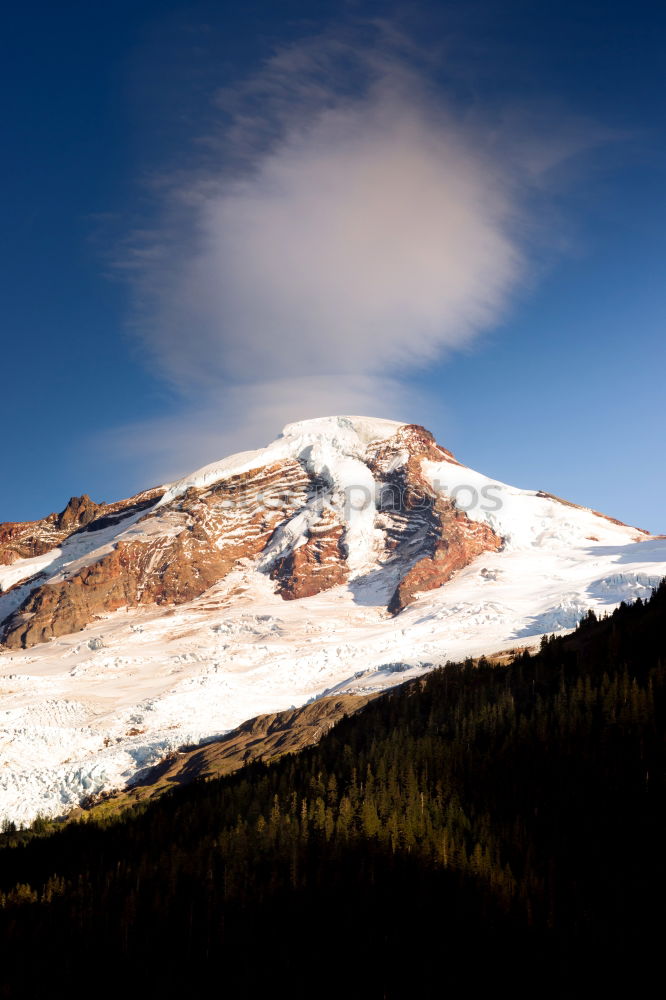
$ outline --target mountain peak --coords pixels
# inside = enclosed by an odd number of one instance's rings
[[[32,524],[0,525],[0,675],[8,675],[8,753],[18,755],[11,786],[1,787],[11,819],[30,814],[34,804],[57,811],[86,791],[118,786],[166,751],[234,727],[253,715],[301,704],[327,692],[380,690],[440,662],[534,642],[544,633],[572,627],[590,607],[604,609],[635,596],[646,596],[666,571],[666,542],[547,493],[517,489],[466,467],[419,425],[359,416],[333,416],[291,423],[267,447],[230,456],[165,486],[113,504],[97,505],[85,497],[72,499],[63,513]]]
[[[366,444],[374,440],[383,439],[392,436],[404,423],[383,418],[349,415],[335,415],[324,417],[313,418],[286,424],[278,438],[295,438],[316,436],[331,437],[341,432],[354,434]]]

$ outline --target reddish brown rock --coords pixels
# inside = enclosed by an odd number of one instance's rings
[[[435,513],[439,520],[439,537],[435,543],[433,553],[417,560],[403,576],[388,605],[388,610],[393,614],[397,614],[413,601],[418,593],[438,588],[447,582],[455,572],[468,565],[483,552],[496,551],[501,548],[502,540],[487,524],[470,520],[465,513],[457,510],[451,501],[436,504]]]
[[[435,589],[446,583],[457,570],[463,568],[484,551],[495,551],[501,547],[503,541],[487,524],[473,521],[450,500],[437,495],[423,473],[422,462],[426,460],[459,464],[451,453],[437,444],[430,432],[417,425],[406,425],[391,439],[379,443],[368,461],[374,475],[381,483],[379,524],[385,531],[387,560],[385,566],[401,568],[400,580],[388,604],[388,610],[395,615],[415,599],[417,593]]]
[[[316,524],[310,526],[305,543],[294,549],[276,563],[271,572],[271,578],[277,581],[279,591],[284,599],[294,599],[313,596],[323,591],[344,583],[348,575],[344,539],[344,529],[330,510],[325,510]]]
[[[145,604],[180,604],[193,600],[221,580],[243,559],[259,556],[278,526],[308,500],[313,481],[299,462],[291,461],[233,476],[207,489],[191,489],[167,506],[148,513],[141,521],[154,530],[141,541],[118,541],[113,551],[62,581],[39,585],[4,624],[3,643],[10,648],[21,648],[82,629],[98,615]],[[320,588],[329,572],[324,561],[324,535],[318,549],[321,560]],[[313,534],[312,558],[316,561],[316,530]],[[296,558],[296,567],[303,566],[303,555]],[[181,530],[173,534],[174,517]]]
[[[196,599],[248,559],[269,572],[284,600],[309,597],[343,583],[348,579],[347,543],[340,513],[325,503],[326,483],[307,470],[307,462],[290,459],[232,476],[206,487],[192,488],[163,507],[154,507],[163,491],[152,490],[116,504],[96,504],[86,496],[72,499],[63,511],[38,522],[0,526],[0,559],[4,562],[49,550],[77,532],[94,539],[93,532],[118,525],[118,538],[87,565],[47,582],[36,578],[23,589],[34,588],[2,625],[2,640],[8,648],[27,647],[83,628],[99,615],[142,605],[178,605]],[[429,432],[417,425],[401,426],[392,437],[369,446],[365,459],[378,485],[378,512],[375,525],[384,541],[375,571],[386,573],[388,608],[396,614],[420,592],[441,585],[481,552],[498,548],[502,541],[485,525],[472,522],[450,502],[437,496],[422,471],[423,460],[456,462],[451,453],[440,447]],[[294,516],[308,508],[309,525],[304,537],[297,531],[291,543],[283,546],[282,534]],[[123,539],[123,520],[145,511],[134,529]]]
[[[129,499],[110,504],[97,504],[86,495],[71,498],[64,510],[59,513],[53,513],[40,520],[25,522],[8,522],[0,524],[0,565],[13,564],[16,560],[41,555],[62,544],[65,539],[83,528],[96,529],[137,511],[149,507],[159,499],[164,492],[160,487],[140,493]]]
[[[59,531],[71,532],[93,521],[104,509],[104,505],[96,503],[85,493],[82,497],[72,497],[63,511],[55,517],[54,526]]]
[[[421,478],[421,462],[425,459],[437,462],[446,461],[456,465],[460,465],[451,452],[437,444],[432,434],[421,425],[412,424],[401,426],[391,438],[382,440],[369,448],[367,457],[368,465],[381,478],[393,465],[398,456],[404,455],[407,463],[407,470],[410,475]]]

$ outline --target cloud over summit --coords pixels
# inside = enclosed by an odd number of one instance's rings
[[[523,272],[524,192],[534,181],[534,157],[498,125],[453,111],[442,94],[431,90],[400,46],[381,38],[368,46],[324,37],[278,51],[257,75],[220,94],[220,129],[208,139],[206,163],[161,188],[163,225],[136,245],[130,264],[139,305],[137,327],[160,371],[190,400],[187,422],[214,438],[216,421],[225,432],[219,448],[246,444],[250,426],[260,442],[278,432],[280,424],[319,413],[351,411],[410,418],[394,410],[401,379],[497,324]]]

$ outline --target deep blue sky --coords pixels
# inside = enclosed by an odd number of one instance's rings
[[[152,206],[145,180],[186,161],[191,143],[209,127],[213,92],[253,70],[275,46],[349,17],[405,15],[397,6],[361,3],[177,3],[116,0],[109,5],[36,3],[4,12],[1,66],[3,102],[1,283],[3,442],[0,521],[43,516],[80,492],[108,501],[150,484],[136,456],[103,448],[105,432],[173,412],[179,405],[172,390],[149,365],[131,333],[131,291],[111,265],[128,232],[151,225]],[[541,99],[600,123],[616,136],[559,195],[556,210],[567,231],[566,251],[546,254],[537,279],[520,289],[503,321],[468,348],[413,376],[428,403],[430,430],[466,464],[523,487],[546,489],[657,532],[666,532],[664,451],[666,352],[666,197],[665,192],[666,10],[661,3],[505,2],[443,3],[410,18],[413,34],[447,36],[459,58],[453,75],[444,67],[432,81],[456,100]]]

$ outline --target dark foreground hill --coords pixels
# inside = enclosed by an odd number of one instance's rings
[[[462,989],[469,998],[500,990],[514,996],[581,997],[644,993],[649,976],[659,971],[664,865],[664,719],[666,704],[666,584],[648,601],[620,607],[609,619],[586,618],[573,635],[544,642],[538,655],[523,654],[508,665],[452,664],[373,701],[325,735],[318,745],[269,764],[253,763],[229,777],[190,785],[106,819],[74,822],[55,832],[6,830],[0,852],[0,921],[3,997],[63,995],[193,996],[205,987],[207,995],[256,997],[275,992],[292,996],[441,997]]]

